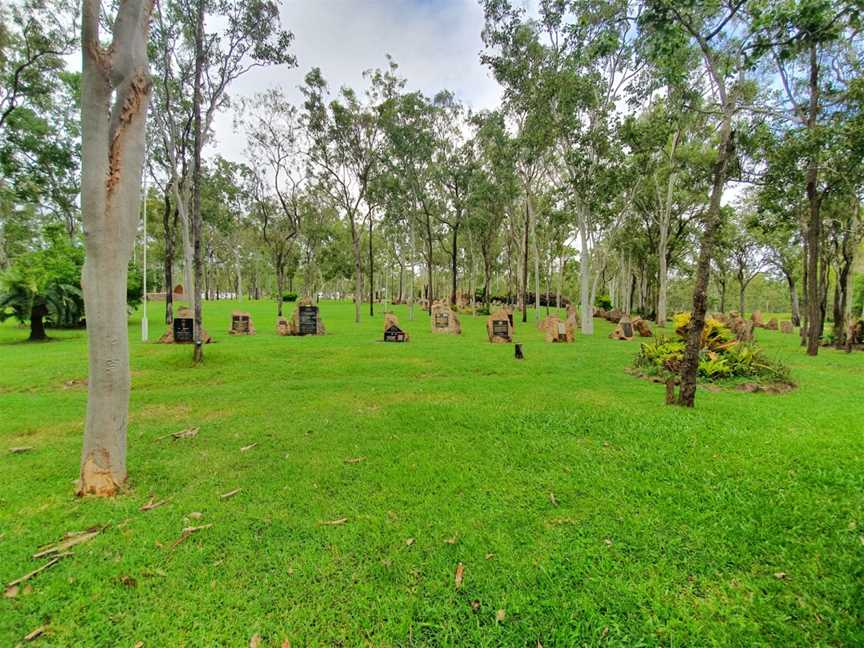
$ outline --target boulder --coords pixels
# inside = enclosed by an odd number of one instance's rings
[[[640,337],[652,337],[653,335],[649,324],[646,320],[637,317],[632,322],[634,330],[638,333]]]
[[[320,310],[309,297],[304,297],[298,301],[288,325],[288,332],[279,334],[286,335],[324,335],[326,331],[320,316]],[[301,325],[301,313],[305,313],[314,314],[314,332]],[[310,310],[306,309],[314,309],[314,313]],[[280,325],[277,324],[277,331]]]
[[[229,330],[229,334],[234,335],[255,335],[256,333],[251,315],[249,312],[241,311],[233,311],[231,329]]]
[[[755,327],[764,328],[765,324],[764,323],[762,312],[757,310],[751,314],[751,320],[754,326]]]
[[[775,318],[771,318],[764,326],[766,330],[777,331],[778,329],[778,322]]]
[[[513,325],[510,319],[510,315],[503,307],[494,312],[487,320],[487,335],[491,343],[508,343],[512,342],[513,336]]]
[[[754,322],[746,320],[739,316],[734,317],[730,317],[728,321],[728,326],[735,336],[738,341],[745,342],[752,342],[754,339],[754,332],[755,326]]]
[[[169,326],[165,334],[159,339],[159,343],[170,344],[193,343],[192,334],[192,330],[193,326],[190,320],[194,320],[194,310],[185,307],[177,310],[174,316],[174,323]],[[202,326],[201,333],[201,338],[204,344],[208,344],[212,342],[212,338]],[[177,333],[177,337],[183,339],[175,339],[175,330]],[[183,322],[189,322],[185,326]]]
[[[461,335],[461,324],[457,313],[452,310],[447,302],[443,301],[437,301],[433,303],[431,315],[431,325],[433,333],[439,333]]]
[[[792,334],[794,331],[794,327],[792,322],[788,320],[784,320],[780,322],[780,331],[785,334]]]
[[[622,311],[617,308],[607,312],[606,319],[611,323],[619,323],[620,321],[625,315]]]
[[[626,315],[623,315],[618,321],[616,328],[609,336],[610,339],[629,341],[633,339],[634,331],[633,323],[631,321]]]
[[[541,320],[540,328],[543,332],[545,341],[550,343],[567,342],[573,342],[575,338],[575,321],[569,318],[563,321],[556,315],[551,315]]]
[[[384,342],[409,342],[409,335],[400,328],[398,319],[396,315],[390,312],[384,314]]]

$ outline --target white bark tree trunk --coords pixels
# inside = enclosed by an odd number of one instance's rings
[[[145,153],[145,131],[151,84],[147,54],[147,39],[152,3],[147,0],[128,0],[120,4],[114,24],[111,45],[107,49],[101,48],[99,32],[101,5],[99,0],[84,0],[82,11],[82,177],[81,208],[85,234],[86,256],[82,279],[87,321],[89,376],[86,420],[77,494],[113,496],[126,480],[126,445],[130,384],[126,298],[127,269],[134,243]]]
[[[581,330],[583,335],[593,335],[594,331],[593,316],[593,306],[590,300],[590,279],[591,275],[590,266],[590,254],[588,238],[587,208],[581,204],[577,210],[578,216],[578,224],[580,239],[580,291],[581,313]]]

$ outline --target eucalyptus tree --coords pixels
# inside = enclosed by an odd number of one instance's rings
[[[159,4],[154,24],[155,66],[154,84],[158,111],[153,111],[152,140],[159,142],[162,171],[167,177],[180,224],[185,262],[186,292],[192,294],[196,317],[196,359],[200,361],[204,350],[200,343],[200,292],[197,285],[202,279],[200,194],[201,152],[212,135],[212,125],[217,114],[229,105],[228,89],[232,83],[254,68],[269,65],[295,65],[295,59],[289,50],[294,36],[281,27],[278,5],[270,0],[170,0]],[[207,25],[217,25],[216,31],[206,32]]]
[[[488,51],[482,57],[505,88],[505,98],[531,151],[525,160],[534,166],[550,151],[554,151],[562,172],[555,177],[558,184],[568,188],[581,249],[580,278],[581,326],[584,334],[593,334],[592,306],[590,302],[591,248],[592,229],[609,217],[605,210],[610,191],[618,192],[617,168],[621,161],[620,147],[614,144],[618,113],[640,71],[641,61],[635,57],[634,18],[641,4],[624,0],[566,0],[540,3],[538,19],[534,20],[505,0],[487,0],[484,4],[486,15],[485,41]],[[541,174],[525,172],[533,167],[523,167],[523,179],[529,218],[533,207],[532,182],[540,180]]]
[[[764,266],[763,250],[758,241],[747,228],[748,219],[747,215],[739,215],[729,219],[730,235],[727,248],[728,252],[729,262],[738,285],[739,293],[738,312],[743,316],[746,310],[746,290],[750,283],[761,274]]]
[[[0,269],[8,266],[16,255],[27,249],[27,243],[37,237],[44,226],[54,221],[63,223],[71,240],[77,229],[78,221],[77,195],[80,191],[78,168],[80,128],[78,111],[80,76],[67,68],[67,59],[79,43],[76,32],[77,6],[53,0],[21,0],[0,6]]]
[[[147,40],[152,4],[147,0],[129,0],[120,4],[114,17],[110,42],[106,48],[99,34],[104,17],[100,0],[84,0],[82,15],[82,105],[81,209],[86,241],[86,258],[82,274],[82,283],[87,319],[89,377],[87,411],[77,494],[114,495],[126,479],[126,439],[130,385],[127,309],[127,271],[138,223],[141,183],[145,153],[146,116],[150,97],[151,82],[147,52]]]
[[[806,248],[807,354],[817,356],[824,317],[821,277],[828,275],[822,264],[831,262],[821,258],[824,241],[823,204],[834,193],[858,193],[862,180],[862,132],[856,125],[861,119],[860,65],[861,47],[861,4],[856,0],[792,0],[754,6],[751,11],[755,22],[765,30],[759,45],[779,88],[769,106],[776,111],[775,127],[783,136],[769,163],[768,173],[774,183],[781,176],[808,206],[802,232]]]
[[[507,132],[503,113],[495,111],[476,114],[472,119],[474,131],[471,141],[475,151],[474,156],[477,161],[474,189],[471,194],[472,209],[468,225],[477,241],[482,259],[484,284],[483,294],[486,311],[490,309],[490,300],[492,273],[501,252],[501,229],[508,209],[517,198],[519,187],[515,169],[515,146]]]
[[[337,209],[349,227],[354,258],[354,279],[355,321],[359,323],[363,290],[362,275],[361,240],[364,222],[371,222],[375,207],[371,190],[380,162],[385,137],[381,114],[381,103],[392,95],[393,87],[401,84],[393,75],[395,65],[391,60],[389,71],[364,74],[371,82],[362,98],[351,88],[343,87],[336,98],[328,101],[328,86],[319,68],[314,68],[305,76],[305,84],[301,89],[304,96],[304,125],[310,139],[307,155],[308,169],[317,184],[326,194],[332,206]]]
[[[708,288],[710,269],[716,238],[723,221],[722,201],[727,182],[736,164],[736,120],[753,99],[754,87],[746,78],[754,63],[751,54],[754,37],[757,33],[746,19],[747,0],[732,3],[681,3],[674,0],[649,0],[640,21],[648,53],[655,65],[679,83],[689,83],[695,91],[701,91],[704,110],[710,114],[716,126],[716,153],[710,176],[710,196],[707,207],[702,213],[702,230],[694,280],[693,305],[681,373],[678,404],[691,408],[695,402],[699,357],[708,303]],[[702,60],[702,75],[686,66],[691,47],[698,52]]]

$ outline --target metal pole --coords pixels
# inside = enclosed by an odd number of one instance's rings
[[[142,208],[144,225],[143,248],[143,313],[141,321],[141,337],[143,342],[147,342],[149,335],[149,324],[147,314],[147,307],[148,303],[147,296],[147,213],[146,209],[147,191],[147,177],[145,171],[143,182],[143,189]]]

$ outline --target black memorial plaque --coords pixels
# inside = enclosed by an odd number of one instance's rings
[[[384,342],[406,342],[406,336],[405,332],[398,327],[394,325],[386,329],[384,333]]]
[[[436,312],[434,319],[434,327],[440,329],[449,327],[449,313],[445,312]]]
[[[232,328],[234,332],[239,333],[249,333],[249,317],[244,315],[236,315],[232,317]]]
[[[622,332],[624,336],[628,338],[633,337],[633,327],[631,322],[627,321],[621,323]]]
[[[299,306],[299,335],[316,335],[318,331],[317,319],[318,319],[318,306]]]
[[[173,321],[173,333],[174,341],[178,343],[190,343],[194,341],[194,318],[179,318],[175,317]]]
[[[492,330],[493,336],[503,338],[509,340],[510,336],[509,329],[510,331],[510,324],[508,320],[493,320],[492,325]]]

